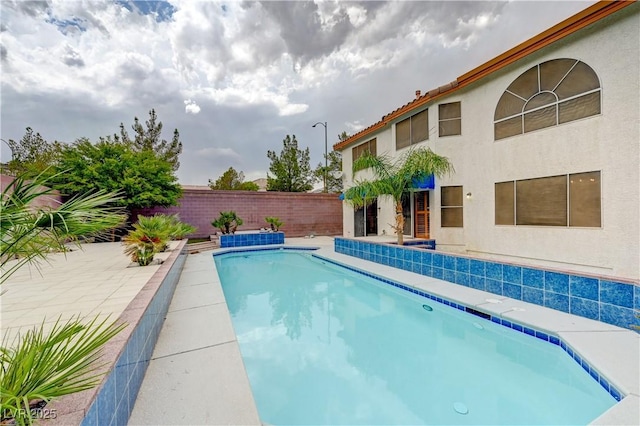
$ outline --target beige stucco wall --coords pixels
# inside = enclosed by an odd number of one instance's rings
[[[450,97],[440,99],[429,108],[430,140],[422,144],[451,159],[456,171],[454,175],[436,180],[436,190],[431,192],[431,237],[436,239],[440,249],[467,253],[480,256],[599,274],[636,279],[640,277],[640,73],[640,5],[636,4],[531,55],[473,85],[453,93]],[[496,104],[506,87],[523,72],[536,64],[556,58],[579,59],[593,68],[600,78],[602,90],[602,111],[600,115],[496,141],[493,135],[493,117]],[[592,171],[601,171],[602,211],[602,228],[590,228],[526,226],[495,226],[494,221],[494,186],[496,182]],[[463,193],[472,192],[471,198],[464,198],[464,228],[440,228],[440,190],[441,185],[463,185]],[[462,135],[439,138],[437,134],[437,104],[462,101]],[[394,147],[395,128],[392,124],[378,134],[378,153],[388,152],[399,156]],[[392,232],[388,226],[393,220],[393,208],[380,202],[379,231]],[[353,231],[353,215],[345,208],[345,235]],[[350,148],[343,153],[344,169],[350,170]]]

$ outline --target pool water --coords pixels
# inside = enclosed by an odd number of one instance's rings
[[[617,402],[559,347],[408,292],[314,257],[309,253],[280,250],[232,253],[214,257],[261,420],[268,424],[457,424],[587,424]]]

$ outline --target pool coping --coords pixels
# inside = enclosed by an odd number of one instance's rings
[[[559,346],[581,366],[594,380],[597,373],[599,382],[616,400],[616,392],[621,400],[590,423],[594,425],[621,424],[635,425],[640,415],[640,378],[638,362],[640,358],[640,335],[616,326],[562,312],[549,308],[475,289],[335,252],[333,248],[322,247],[316,250],[312,248],[285,244],[279,245],[217,249],[212,252],[213,257],[231,252],[273,250],[284,248],[290,250],[298,249],[314,250],[313,256],[348,268],[356,272],[371,276],[389,284],[394,283],[400,285],[403,290],[418,294],[446,305],[445,299],[455,309],[468,308],[489,316],[491,322],[528,334],[533,331],[533,336]],[[603,383],[599,378],[604,377]]]

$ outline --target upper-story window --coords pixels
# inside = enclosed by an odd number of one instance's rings
[[[396,124],[396,150],[427,140],[428,140],[429,133],[428,128],[429,128],[428,121],[428,109],[416,114]]]
[[[360,157],[366,152],[368,151],[371,155],[376,156],[377,154],[376,146],[377,142],[375,138],[364,143],[359,145],[352,148],[352,157],[354,161]]]
[[[452,102],[454,103],[439,104],[439,137],[445,136],[461,135],[461,102]]]
[[[496,140],[560,124],[601,113],[601,90],[598,77],[591,67],[578,60],[572,59],[556,59],[539,64],[526,71],[511,83],[498,102],[494,116],[494,135]]]

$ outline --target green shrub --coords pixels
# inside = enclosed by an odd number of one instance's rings
[[[22,336],[17,336],[14,343],[9,347],[5,337],[0,348],[0,404],[1,424],[10,424],[12,420],[19,425],[31,425],[33,420],[31,408],[41,403],[47,403],[55,398],[92,388],[100,382],[103,373],[99,371],[106,365],[100,359],[103,345],[122,330],[127,324],[107,323],[108,317],[99,323],[97,317],[87,324],[82,324],[80,317],[75,317],[62,324],[59,318],[49,333],[44,332],[44,322],[37,328],[29,330]]]
[[[222,234],[234,234],[239,226],[243,225],[243,220],[237,216],[236,212],[232,211],[226,212],[220,212],[220,216],[218,218],[211,222],[212,225],[220,230]]]
[[[270,226],[271,230],[275,231],[279,231],[279,229],[284,223],[277,217],[266,217],[265,220]]]

